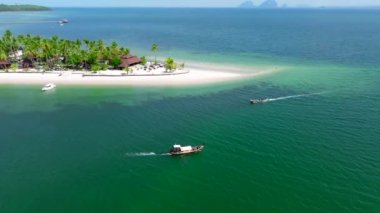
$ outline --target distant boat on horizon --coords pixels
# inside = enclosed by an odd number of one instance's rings
[[[68,19],[63,19],[58,22],[61,26],[65,24],[69,23]]]

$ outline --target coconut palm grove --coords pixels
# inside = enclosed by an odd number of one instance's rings
[[[128,65],[122,65],[122,58],[132,58],[134,64],[146,64],[147,60],[143,57],[139,58],[135,56],[130,55],[130,51],[128,48],[119,46],[118,42],[113,42],[108,46],[102,39],[96,40],[90,40],[86,39],[82,40],[70,40],[61,38],[54,36],[50,38],[46,38],[36,35],[34,36],[29,34],[16,36],[7,29],[0,40],[0,69],[7,70],[15,70],[19,68],[25,69],[34,68],[40,71],[63,70],[80,70],[96,72],[101,70],[118,69],[128,70]],[[165,59],[165,67],[167,71],[175,70],[177,66],[172,58]],[[152,50],[155,54],[158,50],[158,44],[152,44]],[[158,63],[155,59],[154,64]]]

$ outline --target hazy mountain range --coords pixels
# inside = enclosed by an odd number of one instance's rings
[[[263,2],[257,5],[254,4],[252,0],[248,0],[243,2],[238,6],[238,8],[242,8],[251,9],[256,8],[261,9],[259,8],[267,9],[271,9],[288,8],[304,8],[309,9],[307,8],[313,9],[311,8],[318,9],[340,9],[344,8],[353,9],[380,9],[380,6],[328,6],[330,7],[322,6],[312,6],[304,4],[303,5],[293,6],[289,6],[286,4],[281,5],[275,0],[263,0]]]
[[[250,1],[246,1],[239,5],[239,8],[279,8],[279,6],[276,0],[266,0],[256,7],[253,3],[253,2],[249,0]]]
[[[256,5],[252,2],[254,1],[249,0],[245,1],[238,6],[238,8],[244,8],[249,9],[258,8],[269,9],[288,8],[287,4],[280,5],[276,0],[265,0],[261,3],[257,5]],[[298,6],[293,6],[290,8],[327,8],[323,6],[318,7],[314,7],[307,5],[300,5]],[[335,7],[330,7],[333,8]],[[372,6],[371,8],[373,8]]]

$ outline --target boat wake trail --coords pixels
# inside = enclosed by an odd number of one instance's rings
[[[289,96],[285,96],[276,98],[268,98],[264,100],[265,104],[267,102],[271,102],[283,100],[296,98],[305,97],[316,95],[320,95],[324,93],[327,93],[325,92],[318,92],[320,93],[316,93],[302,94]]]
[[[157,155],[156,153],[152,152],[141,152],[139,153],[126,153],[126,156],[134,157],[145,156],[153,156]]]
[[[152,152],[142,152],[138,153],[126,153],[125,155],[129,157],[142,157],[153,156],[157,156],[170,155],[170,153],[163,153],[159,154]]]

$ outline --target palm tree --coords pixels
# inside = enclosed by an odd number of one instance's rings
[[[156,54],[159,50],[159,46],[156,44],[152,44],[151,50],[155,55],[155,64],[157,64],[156,55]]]
[[[16,55],[18,48],[23,47],[23,59],[29,60],[33,65],[36,64],[40,65],[43,63],[50,69],[54,69],[58,63],[62,64],[64,68],[73,67],[77,68],[94,69],[100,66],[108,68],[106,61],[108,60],[116,69],[121,62],[121,57],[130,53],[129,48],[121,47],[115,42],[110,45],[106,45],[103,40],[67,40],[54,36],[50,38],[42,38],[38,36],[24,35],[20,35],[16,37],[10,31],[6,31],[1,38],[0,36],[0,59],[4,59],[8,60],[10,55]],[[156,44],[154,51],[158,52],[158,47]]]
[[[58,37],[54,36],[50,39],[43,39],[42,42],[42,57],[46,62],[49,69],[53,69],[58,61],[60,57],[60,54],[58,46]]]
[[[1,47],[9,57],[10,54],[15,55],[17,55],[16,54],[18,47],[18,42],[17,38],[14,37],[11,31],[7,30],[6,30],[2,38],[2,47]]]
[[[23,58],[26,59],[30,60],[34,66],[36,65],[41,57],[41,38],[38,36],[30,37],[32,36],[29,35],[25,36],[18,36],[19,43],[23,46]]]
[[[123,55],[127,55],[130,54],[130,50],[128,48],[124,48],[124,52]]]
[[[101,39],[100,38],[97,42],[97,48],[96,46],[98,53],[98,60],[106,60],[105,57],[106,55],[105,50],[106,52],[106,47],[103,40]]]
[[[177,68],[177,64],[175,62],[172,58],[167,58],[165,61],[165,67],[166,71],[173,71]]]
[[[0,61],[7,61],[8,60],[8,56],[4,50],[0,49]]]
[[[0,50],[0,61],[4,61],[8,59],[8,57],[4,50]]]
[[[119,55],[120,53],[120,48],[119,48],[117,43],[116,42],[112,42],[110,49],[111,51],[111,55],[114,57]]]
[[[0,62],[3,61],[7,61],[8,59],[8,57],[4,50],[0,49]],[[7,73],[8,71],[8,67],[6,65],[2,66],[4,65],[0,65],[0,69],[5,69],[6,71]]]
[[[74,67],[75,69],[79,69],[80,66],[83,61],[83,58],[81,56],[81,51],[78,49],[70,49],[68,53],[68,54],[66,62],[66,66]]]
[[[68,54],[68,53],[70,46],[70,42],[68,40],[60,39],[58,45],[60,55],[63,59],[63,63],[65,61]]]

